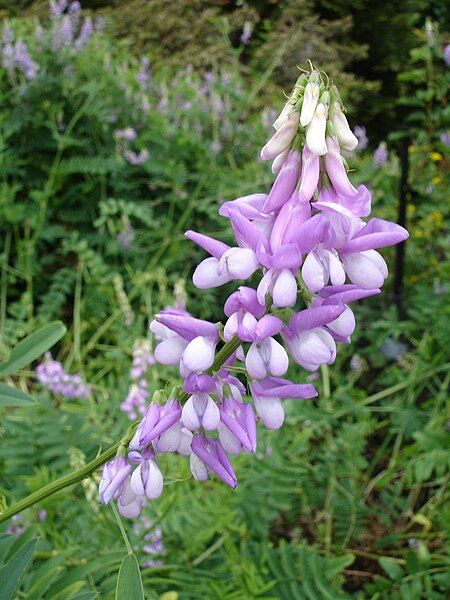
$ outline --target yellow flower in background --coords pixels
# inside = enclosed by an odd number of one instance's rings
[[[439,152],[432,152],[431,155],[430,154],[432,160],[436,162],[440,161],[444,158],[443,157]]]
[[[437,176],[433,178],[432,181],[433,184],[437,185],[442,182],[442,178],[438,176]]]

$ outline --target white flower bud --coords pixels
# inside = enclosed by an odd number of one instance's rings
[[[298,129],[299,115],[298,111],[292,112],[285,122],[266,144],[262,149],[260,154],[262,160],[273,160],[280,154],[289,148],[296,134]]]
[[[317,106],[310,124],[306,133],[306,143],[310,151],[315,154],[321,156],[326,154],[327,148],[325,139],[327,115],[328,111],[327,107],[324,103],[320,102]]]
[[[281,112],[273,124],[273,127],[278,131],[283,124],[288,120],[291,114],[295,109],[295,105],[289,102],[287,102],[283,108]]]
[[[319,75],[317,71],[313,69],[304,93],[300,117],[300,124],[304,127],[309,125],[314,115],[319,98],[320,92],[319,79]]]
[[[350,151],[357,147],[358,141],[357,137],[353,133],[350,128],[348,122],[339,102],[334,102],[331,111],[331,122],[333,126],[340,145],[344,149]]]

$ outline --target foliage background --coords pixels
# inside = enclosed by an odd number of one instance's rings
[[[231,233],[216,216],[219,203],[269,186],[272,179],[265,165],[257,162],[257,151],[268,135],[271,118],[296,76],[296,66],[311,58],[329,72],[343,90],[352,124],[366,125],[369,147],[349,159],[356,181],[371,184],[374,214],[396,220],[400,172],[398,153],[405,134],[409,137],[410,181],[407,257],[402,320],[391,299],[395,251],[386,252],[392,272],[383,294],[358,306],[358,329],[350,346],[341,347],[337,362],[318,379],[319,400],[287,404],[287,423],[280,432],[261,432],[257,456],[240,456],[234,463],[241,483],[235,493],[214,481],[202,486],[190,480],[187,464],[164,457],[162,468],[167,475],[164,496],[147,508],[147,518],[162,528],[165,549],[157,564],[141,568],[148,598],[287,598],[445,598],[449,588],[447,543],[449,516],[448,349],[448,261],[445,220],[448,213],[448,148],[441,137],[450,127],[447,102],[448,70],[442,51],[449,40],[448,9],[438,0],[382,3],[357,0],[220,2],[139,0],[83,2],[85,16],[105,18],[105,27],[79,52],[70,43],[54,52],[47,3],[21,1],[0,3],[4,25],[13,27],[15,39],[24,39],[39,69],[37,78],[29,83],[20,71],[0,67],[0,204],[2,243],[0,290],[0,351],[4,359],[17,342],[40,325],[59,317],[69,331],[53,353],[70,372],[80,371],[93,389],[90,399],[69,402],[40,388],[31,368],[8,381],[35,396],[37,403],[17,408],[1,407],[0,490],[9,504],[86,461],[119,439],[129,422],[119,407],[128,391],[131,348],[135,339],[145,337],[152,313],[174,301],[174,288],[185,284],[189,309],[209,319],[220,319],[226,290],[196,291],[189,279],[200,253],[182,238],[184,229],[202,229],[227,241]],[[96,476],[30,510],[0,537],[0,558],[5,562],[30,539],[40,537],[33,562],[21,580],[17,598],[112,598],[125,548],[112,513],[97,504]],[[146,564],[144,533],[126,526],[141,566]],[[148,373],[151,392],[170,381],[170,372],[155,368]],[[385,165],[376,166],[372,151],[385,140],[390,154]],[[137,79],[143,55],[151,59],[151,76],[143,87]],[[138,139],[126,143],[117,137],[117,130],[134,126]],[[133,165],[127,157],[148,150],[150,159]],[[239,40],[246,22],[253,27],[248,45]],[[37,36],[38,19],[47,33]],[[46,520],[38,520],[39,509],[46,509]],[[292,372],[302,382],[306,373]]]

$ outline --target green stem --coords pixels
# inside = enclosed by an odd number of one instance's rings
[[[116,443],[101,454],[96,458],[81,468],[50,483],[40,489],[14,504],[0,514],[0,523],[28,508],[63,489],[81,481],[88,477],[106,462],[115,456],[118,449],[121,444],[127,444],[131,441],[136,426],[134,426],[121,441]]]
[[[133,551],[127,535],[125,530],[123,524],[122,520],[117,510],[115,503],[113,503],[115,502],[111,503],[111,507],[118,525],[120,530],[128,552],[128,554],[133,554]]]
[[[116,443],[102,453],[96,458],[81,468],[50,483],[40,489],[14,504],[9,508],[0,513],[0,523],[63,489],[81,481],[88,477],[106,462],[115,457],[118,449],[122,446],[127,446],[134,434],[138,424],[133,424],[121,441]],[[212,374],[218,371],[236,350],[241,345],[241,341],[235,337],[228,342],[226,342],[217,354],[213,364],[205,373]],[[190,395],[183,393],[180,399],[182,403],[186,401]]]

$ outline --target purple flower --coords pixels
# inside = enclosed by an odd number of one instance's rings
[[[116,237],[117,243],[125,250],[130,250],[130,249],[135,238],[134,228],[128,224],[124,228]]]
[[[210,478],[209,472],[213,472],[225,483],[234,489],[237,484],[237,479],[231,464],[220,442],[220,441],[207,438],[201,434],[195,434],[192,440],[191,446],[192,450],[190,465],[194,478],[199,480],[204,481]]]
[[[220,422],[218,426],[219,440],[226,452],[233,454],[238,454],[243,450],[250,452],[255,452],[257,443],[256,432],[256,422],[253,409],[250,404],[238,401],[233,398],[226,397],[219,407],[220,413]]]
[[[450,132],[446,132],[441,134],[440,133],[440,138],[441,142],[447,146],[450,146]],[[450,45],[449,46],[450,48]]]
[[[240,37],[240,41],[245,45],[247,45],[250,41],[253,30],[253,24],[249,22],[245,22],[244,25],[243,30]]]
[[[131,471],[131,467],[125,457],[119,456],[106,463],[103,468],[102,477],[99,488],[99,493],[100,501],[105,505],[109,503],[112,499],[118,498],[123,488],[124,483]]]
[[[161,436],[175,424],[180,421],[181,415],[181,408],[178,402],[171,398],[163,405],[152,403],[147,410],[130,444],[131,450],[140,450]],[[178,446],[180,445],[182,439],[179,439]],[[181,436],[181,430],[178,435]]]
[[[124,158],[132,165],[137,166],[143,165],[150,157],[148,150],[144,149],[137,153],[129,149],[125,149],[123,153]]]
[[[91,38],[94,33],[94,26],[90,17],[87,17],[84,21],[81,27],[80,32],[76,40],[75,45],[75,50],[79,51],[85,48],[85,47],[89,42]]]
[[[37,378],[41,384],[52,392],[60,394],[70,399],[77,398],[87,398],[90,393],[88,386],[86,385],[79,374],[69,375],[64,369],[61,363],[52,359],[50,354],[47,354],[44,362],[37,366],[36,370]]]
[[[255,452],[257,443],[256,415],[265,427],[275,430],[282,426],[285,416],[283,399],[310,399],[318,394],[313,385],[296,383],[282,378],[289,368],[289,356],[313,375],[305,376],[309,382],[318,377],[317,368],[335,361],[338,343],[349,343],[356,326],[355,315],[348,304],[379,293],[387,273],[387,267],[378,249],[404,241],[409,233],[397,224],[376,218],[365,221],[371,210],[371,194],[366,186],[353,186],[340,148],[351,150],[357,144],[344,113],[338,90],[317,72],[300,76],[286,104],[274,123],[276,132],[262,150],[261,158],[273,161],[272,170],[277,176],[269,194],[257,192],[223,203],[218,213],[229,220],[236,241],[228,244],[200,232],[188,231],[185,236],[209,254],[194,270],[193,282],[200,289],[213,288],[234,281],[255,277],[255,287],[242,285],[228,297],[223,308],[227,318],[224,327],[194,317],[181,308],[169,308],[158,313],[149,327],[156,338],[155,359],[163,365],[179,366],[183,393],[165,404],[151,403],[130,444],[129,461],[138,465],[132,476],[127,476],[116,496],[119,510],[125,517],[137,516],[149,498],[157,497],[162,491],[162,476],[156,464],[156,453],[173,452],[189,457],[191,470],[195,480],[206,481],[214,473],[233,489],[238,481],[226,453]],[[210,73],[198,93],[206,97],[205,110],[212,108],[218,118],[225,119],[226,105],[211,87],[215,77]],[[143,378],[147,364],[145,357],[139,356],[133,367],[136,376]],[[254,405],[248,397],[248,390],[238,378],[239,373],[245,375]],[[355,128],[356,135],[364,147],[363,128]],[[179,97],[179,106],[189,100]],[[213,430],[214,439],[205,435]]]
[[[443,52],[443,58],[447,65],[450,65],[450,44],[448,44],[444,47]]]
[[[138,452],[133,457],[133,461],[138,461],[138,465],[133,472],[130,479],[130,485],[131,491],[135,493],[137,497],[144,497],[148,499],[153,499],[157,498],[162,494],[163,488],[163,476],[156,463],[153,452],[149,451],[144,451],[142,455],[138,457]]]
[[[385,142],[381,142],[377,148],[375,150],[373,155],[374,163],[376,167],[379,167],[385,164],[386,164],[389,155],[386,144]]]
[[[358,140],[358,149],[361,150],[365,149],[368,146],[369,140],[366,134],[366,128],[362,126],[358,125],[354,127],[354,133]]]
[[[137,139],[138,135],[134,128],[132,127],[127,127],[123,129],[118,129],[114,131],[114,137],[117,139],[122,139],[126,141],[133,141]]]
[[[285,415],[281,400],[289,398],[307,399],[317,396],[317,392],[312,384],[294,384],[287,380],[279,378],[268,378],[258,381],[254,381],[251,385],[251,391],[255,404],[256,411],[266,427],[273,430],[279,429],[283,424]]]
[[[131,420],[135,420],[138,414],[144,415],[146,410],[146,402],[149,395],[147,387],[147,383],[145,379],[142,379],[137,382],[130,385],[126,398],[120,405],[120,409],[128,414],[128,416]]]

